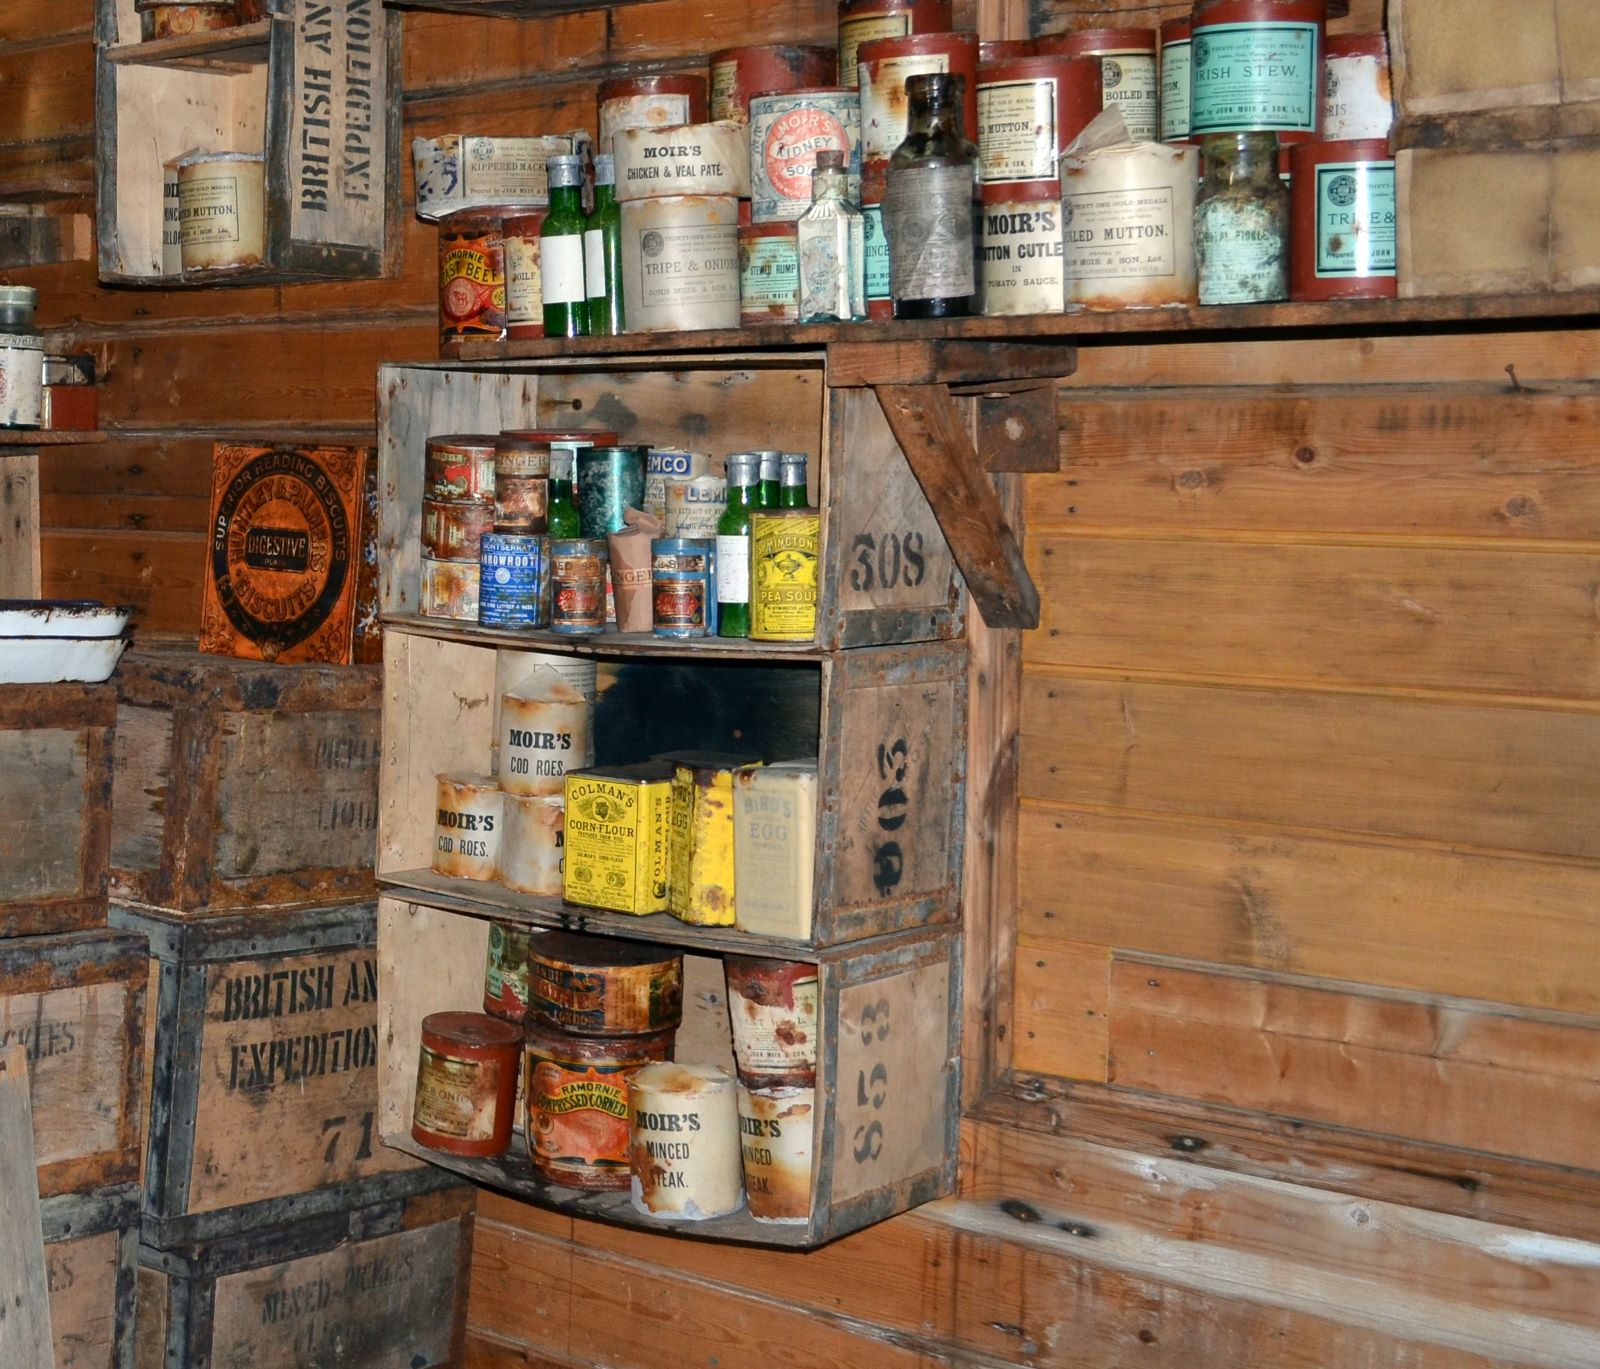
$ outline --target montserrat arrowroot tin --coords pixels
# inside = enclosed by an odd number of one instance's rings
[[[743,1173],[734,1075],[720,1065],[681,1063],[650,1064],[633,1074],[629,1082],[630,1157],[633,1207],[644,1214],[683,1220],[706,1220],[731,1214],[743,1206]]]

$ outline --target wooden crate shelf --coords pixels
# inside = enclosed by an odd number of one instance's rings
[[[648,633],[607,633],[590,636],[572,636],[541,629],[500,629],[413,615],[384,615],[384,624],[412,635],[504,648],[508,648],[591,657],[636,657],[789,661],[819,660],[823,653],[813,642],[771,642],[714,638],[680,640],[657,637]]]
[[[120,43],[105,50],[104,59],[109,63],[167,67],[185,70],[236,72],[267,65],[273,20],[265,19],[249,25],[151,40]]]
[[[537,19],[594,10],[613,9],[643,2],[643,0],[571,0],[384,0],[389,8],[452,13],[498,18]]]
[[[109,439],[104,431],[47,430],[37,429],[0,429],[0,448],[7,448],[28,450],[49,447],[58,447],[104,443]]]

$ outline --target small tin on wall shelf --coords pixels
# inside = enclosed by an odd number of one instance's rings
[[[400,248],[400,18],[359,0],[273,0],[271,16],[242,26],[144,40],[134,0],[96,0],[97,218],[100,280],[105,284],[183,286],[385,277],[397,274]]]

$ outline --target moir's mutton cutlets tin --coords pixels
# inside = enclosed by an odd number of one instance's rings
[[[633,765],[586,769],[565,775],[566,802],[564,896],[570,902],[632,914],[658,913],[668,909],[669,873],[669,823],[673,766],[669,763],[653,761]]]
[[[530,950],[530,1014],[536,1020],[557,1030],[589,1036],[629,1036],[675,1029],[681,1021],[683,1008],[682,953],[631,942],[551,931],[535,938]]]

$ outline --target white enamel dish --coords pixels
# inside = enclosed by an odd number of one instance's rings
[[[62,683],[67,682],[98,683],[110,677],[129,641],[126,636],[72,637],[55,635],[27,637],[0,637],[0,684]]]
[[[81,600],[34,600],[0,599],[0,638],[115,638],[124,631],[132,610],[128,607],[107,606],[97,601]]]

